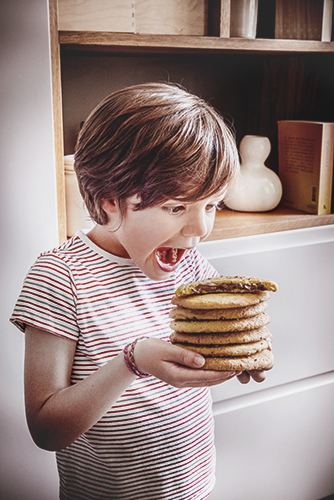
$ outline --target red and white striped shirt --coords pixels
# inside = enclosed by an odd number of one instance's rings
[[[60,481],[60,499],[76,500],[124,499],[129,500],[203,500],[212,490],[214,482],[214,462],[213,423],[209,388],[177,389],[151,376],[144,379],[136,379],[107,413],[87,432],[69,446],[56,454]],[[132,261],[109,254],[92,243],[81,231],[59,248],[43,253],[29,271],[13,313],[11,321],[23,331],[26,324],[77,342],[72,374],[72,384],[76,383],[89,375],[122,351],[125,345],[139,337],[146,336],[168,340],[169,334],[171,299],[177,287],[182,283],[206,278],[217,274],[209,263],[195,250],[188,251],[176,272],[168,280],[158,282],[148,279]]]

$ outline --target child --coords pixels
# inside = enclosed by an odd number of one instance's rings
[[[194,247],[212,231],[216,210],[238,168],[238,156],[233,137],[223,120],[211,106],[177,86],[166,84],[144,84],[121,90],[107,97],[89,116],[80,133],[75,154],[75,168],[83,198],[96,225],[87,235],[80,231],[62,246],[41,255],[29,272],[11,319],[26,334],[25,381],[26,416],[31,434],[38,447],[57,451],[61,499],[202,500],[211,493],[214,482],[213,424],[209,386],[223,382],[237,375],[243,383],[249,380],[248,374],[201,370],[203,357],[168,343],[170,302],[175,290],[181,283],[207,278],[217,274]],[[261,381],[261,373],[253,378]]]

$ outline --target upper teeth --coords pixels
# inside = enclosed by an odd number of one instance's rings
[[[171,257],[172,263],[176,263],[177,261],[178,253],[178,249],[176,248],[172,248],[171,251]]]
[[[157,253],[160,260],[166,262],[168,260],[173,264],[177,262],[178,258],[178,249],[176,248],[171,248],[168,250],[158,250]],[[168,253],[169,251],[169,255]],[[168,258],[167,256],[168,254]]]

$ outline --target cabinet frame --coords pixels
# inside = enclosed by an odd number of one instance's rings
[[[50,41],[51,61],[55,159],[58,223],[58,235],[60,244],[66,240],[65,179],[63,161],[64,151],[60,48],[78,52],[82,51],[89,52],[120,54],[173,54],[178,53],[207,54],[229,53],[242,54],[299,54],[311,52],[318,53],[334,53],[334,42],[325,42],[309,40],[252,39],[232,38],[225,36],[147,35],[129,33],[78,31],[58,31],[57,0],[49,0],[50,26]],[[213,231],[209,238],[211,240],[310,227],[334,224],[334,214],[324,215],[313,215],[297,211],[282,208],[278,208],[270,212],[256,213],[233,212],[228,209],[218,213]],[[222,0],[222,11],[229,8],[229,0]],[[227,35],[228,31],[221,22],[221,33]]]

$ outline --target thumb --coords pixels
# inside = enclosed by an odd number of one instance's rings
[[[200,368],[204,366],[205,362],[205,358],[202,356],[188,349],[177,346],[172,344],[174,352],[174,361],[182,365],[188,366],[192,368]]]

